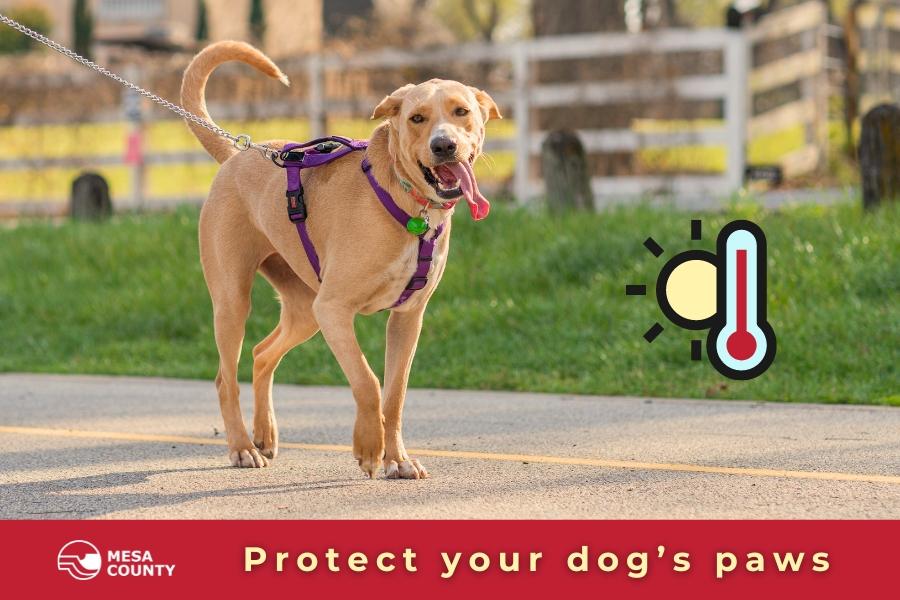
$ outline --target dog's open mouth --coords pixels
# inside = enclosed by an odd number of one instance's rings
[[[486,198],[480,193],[470,162],[459,161],[442,163],[431,168],[427,167],[420,162],[418,163],[426,181],[432,188],[438,197],[444,200],[452,200],[464,196],[468,202],[473,219],[480,220],[486,217],[490,209],[490,205]]]
[[[430,168],[419,162],[419,166],[427,183],[431,186],[439,197],[443,199],[448,200],[457,198],[463,194],[461,187],[461,179],[450,166],[451,163],[444,163]]]

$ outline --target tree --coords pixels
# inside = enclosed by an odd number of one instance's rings
[[[255,42],[261,45],[264,40],[266,26],[265,25],[265,20],[263,0],[251,0],[249,19],[250,29],[251,34]]]
[[[93,16],[89,6],[87,0],[76,0],[74,7],[74,16],[73,20],[74,34],[74,50],[79,54],[86,57],[90,57],[91,53],[91,47],[93,40]]]
[[[661,29],[673,27],[677,27],[681,24],[675,0],[643,0],[643,29]]]
[[[351,33],[360,22],[371,23],[374,5],[372,0],[329,0],[323,3],[323,23],[326,35],[331,36],[339,36]]]
[[[199,43],[207,40],[209,36],[208,33],[208,19],[207,8],[205,0],[199,0],[197,4],[197,14],[196,23],[195,38]]]
[[[47,12],[38,7],[30,6],[8,12],[9,17],[19,22],[33,30],[44,35],[48,35],[52,28],[51,19]],[[0,54],[8,54],[26,52],[39,46],[28,37],[9,27],[0,26]]]
[[[438,0],[434,6],[435,14],[454,35],[457,39],[464,40],[476,39],[489,43],[495,41],[499,30],[506,25],[517,21],[526,22],[527,4],[521,0]]]
[[[535,36],[546,36],[603,31],[625,31],[624,1],[620,0],[532,0],[532,19]]]

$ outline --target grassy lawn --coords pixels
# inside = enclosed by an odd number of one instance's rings
[[[689,219],[699,215],[643,206],[623,208],[600,214],[551,217],[521,210],[498,209],[481,225],[458,214],[450,266],[429,308],[412,379],[413,386],[859,403],[900,404],[900,236],[900,209],[895,206],[865,215],[854,205],[796,208],[767,213],[751,202],[732,205],[725,213],[704,215],[704,241],[689,242]],[[195,211],[186,209],[169,214],[142,217],[122,216],[105,225],[29,223],[0,231],[0,371],[158,375],[213,379],[217,361],[211,326],[211,309],[198,261]],[[664,320],[652,297],[625,297],[625,283],[653,283],[663,260],[690,246],[713,250],[715,230],[734,217],[752,218],[766,230],[769,242],[769,315],[778,336],[778,356],[768,372],[753,382],[731,382],[718,375],[707,362],[690,361],[690,340],[699,334],[681,330]],[[343,376],[320,336],[288,354],[277,374],[277,381],[316,384],[343,384]],[[256,284],[241,369],[242,379],[250,378],[250,348],[277,323],[278,306],[268,285],[262,279]],[[384,313],[356,320],[361,342],[376,372],[383,371]],[[642,339],[643,332],[657,320],[667,329],[652,345]],[[651,234],[666,250],[656,260],[641,244]]]

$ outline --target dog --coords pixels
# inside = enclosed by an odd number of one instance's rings
[[[285,354],[320,331],[350,384],[357,408],[353,436],[353,453],[362,471],[372,479],[381,466],[387,478],[421,479],[428,476],[427,470],[405,450],[401,429],[407,384],[428,301],[440,281],[447,263],[453,210],[448,205],[465,197],[474,218],[484,217],[488,205],[472,179],[468,188],[462,180],[482,151],[487,121],[502,118],[494,100],[485,91],[454,81],[434,79],[417,85],[407,84],[384,98],[374,109],[372,118],[384,120],[373,132],[366,153],[375,180],[407,214],[425,216],[433,231],[443,224],[443,234],[436,240],[427,284],[400,306],[392,306],[410,281],[417,264],[418,238],[401,228],[379,200],[360,166],[361,152],[353,152],[326,165],[303,171],[309,235],[321,262],[321,283],[285,211],[285,172],[257,151],[239,152],[231,142],[186,119],[187,125],[210,155],[221,164],[199,217],[200,260],[212,302],[219,367],[215,378],[232,466],[264,468],[278,453],[278,432],[272,399],[273,373]],[[254,414],[251,438],[240,413],[237,368],[251,305],[251,288],[257,271],[276,289],[281,303],[280,319],[274,330],[253,349]],[[288,85],[288,79],[266,55],[247,43],[229,41],[212,44],[197,54],[185,71],[180,94],[184,108],[212,123],[205,101],[205,86],[214,68],[227,61],[241,61]],[[371,314],[388,308],[384,391],[360,349],[354,330],[354,316]],[[287,142],[275,139],[264,144],[280,150]]]

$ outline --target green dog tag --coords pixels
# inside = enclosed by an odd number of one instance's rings
[[[407,230],[411,233],[418,236],[424,234],[428,229],[428,225],[423,218],[415,217],[409,219],[406,225]]]

